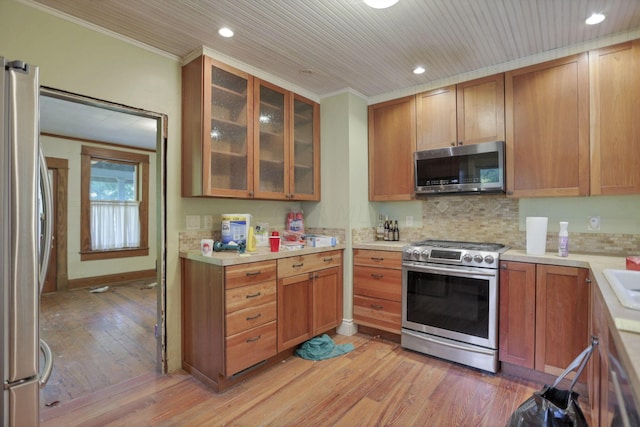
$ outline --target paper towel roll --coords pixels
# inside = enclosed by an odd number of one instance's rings
[[[546,250],[546,243],[548,219],[547,217],[526,217],[526,253],[532,255],[544,255]]]

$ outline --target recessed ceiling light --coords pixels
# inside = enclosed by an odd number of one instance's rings
[[[417,67],[413,69],[413,73],[419,75],[419,74],[423,74],[426,70],[425,68],[421,66],[417,66]]]
[[[398,0],[364,0],[364,3],[373,8],[380,9],[382,9],[387,8],[392,6],[398,2]]]
[[[592,15],[585,20],[585,23],[589,25],[594,25],[600,23],[605,20],[605,15],[604,15],[600,13],[593,13]]]
[[[219,29],[218,33],[222,36],[228,38],[233,36],[234,34],[232,30],[226,27],[223,27]]]

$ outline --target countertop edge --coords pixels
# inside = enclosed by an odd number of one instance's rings
[[[216,252],[211,256],[203,256],[200,250],[180,251],[178,256],[183,259],[187,259],[202,262],[219,266],[228,266],[262,261],[273,260],[284,258],[331,251],[338,250],[345,250],[345,244],[339,244],[331,247],[314,247],[295,250],[285,250],[277,252],[272,252],[267,248],[263,247],[259,247],[257,251],[241,254],[231,251],[226,251]]]

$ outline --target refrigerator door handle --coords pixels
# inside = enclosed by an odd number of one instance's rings
[[[53,355],[48,344],[44,340],[40,339],[40,350],[44,357],[44,366],[41,371],[39,375],[39,381],[40,389],[44,387],[48,381],[52,373],[53,367]]]
[[[40,175],[44,206],[43,212],[44,218],[44,238],[41,258],[40,261],[40,270],[39,279],[40,293],[41,295],[45,283],[53,238],[53,216],[54,218],[52,195],[53,190],[49,179],[48,170],[45,157],[41,148],[39,151]]]

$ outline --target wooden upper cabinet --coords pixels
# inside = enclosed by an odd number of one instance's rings
[[[252,157],[253,143],[252,125],[253,79],[247,74],[205,56],[200,56],[182,68],[182,196],[193,196],[251,197],[253,183],[253,161]]]
[[[417,151],[459,145],[495,141],[503,141],[505,137],[504,116],[504,74],[498,74],[426,92],[416,95],[417,123]]]
[[[457,140],[459,144],[472,144],[484,142],[501,141],[505,140],[504,74],[499,74],[463,83],[457,85]]]
[[[574,196],[589,194],[589,97],[588,54],[584,53],[508,72],[505,74],[507,195],[517,197]]]
[[[636,194],[640,192],[640,106],[640,80],[637,73],[640,68],[640,39],[622,44],[599,49],[589,53],[591,104],[591,194],[602,195]]]
[[[320,200],[320,123],[319,104],[202,55],[182,67],[182,196],[206,196],[287,200]]]
[[[416,151],[453,146],[457,145],[456,104],[456,87],[454,85],[422,93],[416,95],[417,125],[417,134]]]
[[[389,201],[410,200],[415,199],[413,171],[413,154],[416,144],[416,122],[415,95],[368,106],[369,181],[369,201]]]

